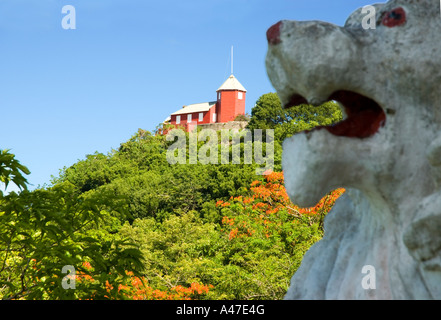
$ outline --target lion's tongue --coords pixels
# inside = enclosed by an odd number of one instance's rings
[[[348,118],[332,126],[325,127],[325,129],[332,134],[337,136],[341,136],[362,138],[366,138],[371,136],[378,132],[379,128],[384,125],[385,121],[385,115],[383,112],[379,113],[375,110],[369,109],[365,109],[357,112],[350,115],[348,113]]]
[[[347,118],[340,122],[330,126],[320,126],[306,132],[323,129],[324,128],[334,135],[339,136],[362,138],[366,138],[372,136],[377,133],[380,127],[384,126],[386,120],[386,116],[383,110],[378,103],[371,99],[357,93],[343,90],[340,90],[333,93],[328,99],[328,101],[338,101],[344,106]],[[302,104],[306,104],[309,102],[302,96],[296,94],[291,97],[290,101],[285,107],[287,110],[290,106],[294,106]]]
[[[374,101],[368,98],[352,92],[344,91],[337,91],[329,99],[338,101],[342,103],[345,109],[347,115],[346,119],[332,126],[324,127],[332,134],[338,136],[365,138],[369,137],[377,133],[380,127],[384,126],[386,119],[386,115],[380,106]]]

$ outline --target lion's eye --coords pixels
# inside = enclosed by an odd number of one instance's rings
[[[385,13],[382,20],[382,24],[388,27],[393,27],[401,25],[405,23],[406,21],[406,13],[403,8],[400,7]]]

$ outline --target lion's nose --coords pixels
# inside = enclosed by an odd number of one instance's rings
[[[281,42],[280,36],[280,32],[282,24],[282,21],[279,21],[279,22],[275,24],[268,29],[266,34],[267,36],[268,43],[272,45],[275,45]]]

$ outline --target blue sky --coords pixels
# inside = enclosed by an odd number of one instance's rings
[[[216,90],[230,74],[230,48],[234,45],[234,74],[247,90],[246,110],[249,114],[255,102],[262,94],[274,91],[267,77],[264,63],[267,47],[265,32],[271,25],[282,19],[299,20],[321,20],[343,25],[348,15],[356,9],[373,2],[367,0],[337,0],[333,1],[313,0],[165,0],[0,0],[0,149],[11,149],[19,160],[30,169],[31,173],[28,177],[32,189],[50,181],[51,175],[58,175],[59,169],[70,165],[96,151],[106,153],[127,140],[140,128],[151,131],[171,113],[188,104],[216,100]],[[62,29],[61,22],[65,15],[61,11],[66,4],[76,8],[76,30]]]

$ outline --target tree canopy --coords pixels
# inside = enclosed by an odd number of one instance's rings
[[[302,131],[309,130],[317,126],[326,126],[338,122],[342,120],[342,115],[341,110],[337,102],[329,101],[318,107],[304,104],[287,108],[283,108],[277,93],[268,93],[261,96],[257,101],[255,105],[252,109],[251,118],[248,124],[247,128],[251,130],[258,129],[275,129],[275,137],[277,141],[282,142],[286,138]]]
[[[282,109],[275,93],[262,96],[256,104],[248,128],[272,129],[276,131],[274,170],[264,176],[255,174],[259,163],[218,163],[171,164],[167,159],[167,152],[174,141],[167,139],[166,135],[139,129],[130,139],[108,153],[93,153],[71,166],[63,168],[47,187],[29,191],[25,175],[30,173],[7,149],[0,152],[0,182],[17,184],[22,190],[18,193],[0,194],[0,298],[5,299],[281,299],[288,287],[291,276],[299,266],[304,253],[323,236],[323,219],[343,190],[339,189],[326,196],[314,208],[301,208],[292,203],[286,194],[281,166],[281,139],[302,129],[339,119],[332,102],[317,110],[303,105],[288,111]],[[65,266],[73,267],[76,273],[66,278]],[[75,289],[66,289],[62,284],[75,282]],[[189,154],[188,144],[190,137],[186,134],[186,158]],[[229,155],[232,160],[233,147],[227,144]],[[208,141],[199,141],[197,147],[202,148]],[[241,158],[244,151],[244,142],[240,142]]]

